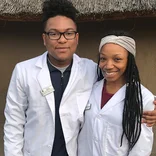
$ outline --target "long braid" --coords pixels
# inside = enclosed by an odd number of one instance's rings
[[[139,73],[135,61],[134,57],[130,52],[128,56],[128,61],[127,68],[125,73],[126,85],[126,90],[124,107],[123,112],[123,118],[122,122],[123,132],[121,139],[121,146],[122,144],[123,136],[125,135],[128,141],[129,145],[129,151],[132,149],[138,140],[141,132],[141,122],[143,110],[143,104],[142,100],[141,87]]]

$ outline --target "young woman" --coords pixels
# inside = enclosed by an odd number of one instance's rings
[[[153,143],[153,135],[152,128],[145,125],[147,124],[141,124],[142,115],[143,111],[148,110],[153,110],[154,106],[153,102],[154,98],[153,94],[146,88],[140,84],[140,79],[138,69],[136,65],[135,60],[136,48],[134,39],[123,34],[113,34],[102,38],[99,48],[99,67],[101,71],[104,78],[96,83],[93,88],[93,90],[86,108],[85,115],[85,121],[82,129],[80,133],[79,138],[78,156],[149,156],[151,152]]]

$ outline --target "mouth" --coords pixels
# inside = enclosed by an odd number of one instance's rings
[[[68,49],[68,47],[56,47],[56,49]]]
[[[117,72],[118,71],[106,72],[107,71],[104,72],[105,76],[109,76],[107,77],[111,76],[114,76]]]
[[[57,47],[56,50],[62,53],[66,52],[69,48],[67,47]]]

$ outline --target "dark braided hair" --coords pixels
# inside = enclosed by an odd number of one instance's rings
[[[141,121],[143,110],[143,104],[142,100],[141,87],[139,74],[138,69],[136,65],[134,56],[133,56],[130,52],[128,56],[128,60],[127,67],[125,72],[126,86],[126,90],[124,106],[123,113],[123,118],[122,122],[123,132],[121,139],[121,144],[122,146],[122,141],[124,134],[128,140],[129,146],[129,151],[132,149],[138,140],[141,132]]]
[[[43,14],[42,19],[44,29],[46,24],[46,23],[49,18],[54,17],[58,15],[65,16],[71,19],[76,23],[75,20],[76,22],[76,16],[78,12],[78,11],[73,5],[70,1],[66,0],[47,0],[43,3],[42,10]]]
[[[125,74],[126,86],[126,91],[124,104],[123,113],[123,117],[122,122],[123,132],[121,138],[121,147],[122,145],[123,136],[125,135],[128,141],[129,147],[128,154],[130,151],[134,146],[138,140],[141,132],[141,122],[143,110],[143,106],[141,90],[141,85],[139,73],[135,60],[134,56],[129,52],[128,55],[128,60],[126,70],[124,74]],[[123,31],[114,31],[113,33],[109,33],[109,35],[124,36],[131,36],[129,35]],[[98,80],[101,80],[103,77],[102,73],[99,67],[100,58],[99,56],[98,63],[97,71],[98,75]]]

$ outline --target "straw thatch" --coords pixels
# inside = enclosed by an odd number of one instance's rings
[[[134,17],[156,17],[156,0],[71,0],[80,13],[78,17],[79,21],[88,21],[93,20],[98,21],[96,20],[113,19],[131,18]],[[0,0],[0,20],[27,21],[39,21],[41,18],[42,11],[41,7],[44,0]]]

